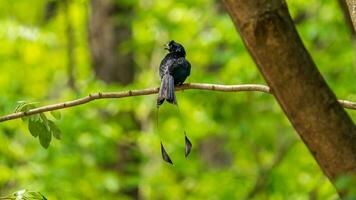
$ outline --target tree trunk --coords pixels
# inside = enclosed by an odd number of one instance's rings
[[[338,0],[342,13],[344,16],[345,22],[347,26],[350,30],[352,40],[356,38],[356,24],[352,22],[353,19],[356,23],[356,15],[352,16],[352,11],[352,7],[347,4],[346,0]],[[356,14],[356,0],[355,3],[355,11],[354,11]],[[348,8],[351,8],[350,10],[350,12]],[[353,17],[354,19],[351,18]]]
[[[290,15],[285,0],[223,0],[224,3],[232,19],[246,46],[271,89],[273,94],[294,127],[316,160],[327,177],[334,183],[339,176],[346,175],[356,176],[356,127],[350,118],[337,101],[335,96],[326,83],[316,67],[311,57],[300,39]],[[339,193],[346,195],[347,191],[339,191]]]
[[[107,83],[119,83],[125,85],[132,83],[134,79],[134,60],[132,51],[126,51],[122,48],[132,37],[130,16],[133,10],[132,4],[121,1],[107,0],[91,0],[91,14],[89,24],[89,40],[91,51],[93,66],[97,78]],[[118,142],[117,147],[117,163],[111,168],[115,168],[122,179],[134,179],[131,177],[139,176],[139,168],[141,161],[139,148],[135,140],[129,144],[125,144]],[[120,192],[131,199],[139,199],[139,189],[138,185],[134,183],[122,185]],[[141,125],[137,122],[137,118],[132,110],[128,113],[120,112],[118,118],[130,118],[127,120],[134,121],[134,126],[127,129],[124,128],[126,124],[120,123],[126,132],[139,129]]]
[[[355,32],[356,30],[356,0],[346,0],[348,8],[351,20],[353,24],[354,30]],[[344,1],[346,1],[344,0],[342,0]]]
[[[69,0],[65,0],[63,1],[66,26],[67,48],[67,67],[68,81],[68,85],[74,92],[78,93],[80,91],[79,90],[76,85],[75,75],[76,71],[76,67],[75,56],[74,52],[75,46],[74,29],[71,21],[70,12],[70,4]]]
[[[89,23],[89,40],[91,49],[92,61],[96,76],[107,83],[117,82],[125,85],[132,82],[134,77],[133,56],[131,51],[126,51],[122,46],[130,40],[132,33],[129,19],[133,10],[132,5],[122,5],[122,3],[115,2],[111,0],[91,0],[91,13]]]

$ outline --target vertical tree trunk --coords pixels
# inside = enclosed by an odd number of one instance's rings
[[[335,96],[326,83],[316,67],[311,57],[302,42],[296,30],[284,0],[223,0],[224,3],[232,19],[246,46],[271,89],[273,94],[296,130],[317,161],[324,173],[334,182],[341,175],[356,176],[356,127],[343,108],[339,105]],[[339,191],[340,195],[342,193],[348,191]]]
[[[67,48],[67,68],[68,80],[68,84],[71,89],[76,92],[78,92],[78,89],[76,85],[75,76],[75,70],[76,68],[74,51],[75,45],[74,34],[74,30],[72,24],[70,15],[69,0],[64,0],[63,2],[65,15],[66,25]]]
[[[122,46],[130,40],[132,35],[130,17],[132,14],[133,8],[131,4],[124,3],[123,1],[105,0],[91,0],[91,13],[89,23],[89,40],[92,58],[92,64],[97,77],[107,83],[119,83],[124,85],[132,83],[134,79],[134,62],[133,53],[130,51],[126,51]],[[139,149],[136,142],[128,144],[117,143],[117,162],[114,167],[122,178],[126,179],[130,179],[130,177],[139,175],[140,157]],[[120,192],[126,195],[132,199],[139,199],[139,186],[131,183],[123,185]],[[128,117],[135,122],[135,127],[130,128],[140,129],[133,111],[129,113],[119,113],[124,117]],[[128,132],[131,130],[125,130]]]
[[[63,6],[63,8],[65,19],[65,28],[66,42],[67,64],[67,71],[68,79],[67,83],[70,88],[75,92],[78,92],[78,89],[76,85],[75,74],[76,68],[75,55],[74,51],[75,47],[75,41],[74,30],[71,19],[70,14],[70,4],[69,0],[65,0],[61,1],[57,0],[48,0],[45,5],[44,10],[44,22],[46,23],[54,17],[55,17],[60,7]]]
[[[132,5],[123,5],[120,3],[110,0],[91,0],[91,13],[89,23],[89,41],[91,49],[92,63],[97,77],[102,80],[108,83],[117,82],[125,85],[131,83],[134,77],[134,65],[132,53],[133,52],[127,51],[123,48],[123,44],[127,43],[131,37],[132,33],[129,19],[133,10]]]

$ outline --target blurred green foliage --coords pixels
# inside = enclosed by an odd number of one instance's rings
[[[81,106],[63,110],[61,119],[55,122],[62,132],[61,140],[52,140],[51,145],[47,150],[43,149],[28,131],[26,123],[16,120],[0,123],[0,196],[5,196],[24,188],[33,191],[39,191],[49,199],[131,199],[130,195],[122,191],[128,188],[138,187],[141,199],[242,199],[249,196],[253,199],[337,199],[336,191],[324,175],[272,96],[258,93],[222,93],[191,90],[177,93],[177,95],[187,132],[193,144],[193,149],[189,159],[184,159],[184,136],[181,130],[182,123],[175,108],[166,104],[160,109],[159,128],[155,127],[155,95],[114,100],[102,100]],[[87,27],[89,0],[72,0],[69,4],[70,21],[74,25],[76,72],[75,78],[80,90],[79,95],[68,87],[65,25],[66,21],[62,6],[50,21],[44,22],[45,0],[13,0],[0,2],[0,115],[13,112],[18,101],[38,102],[42,105],[73,99],[97,91],[117,91],[158,86],[158,66],[165,53],[162,46],[171,39],[181,42],[186,47],[187,57],[192,64],[192,73],[187,82],[203,82],[228,84],[265,83],[220,2],[212,0],[145,0],[127,1],[135,4],[132,27],[133,37],[124,47],[134,53],[136,72],[134,83],[125,87],[115,84],[107,85],[95,78],[90,60]],[[289,0],[288,4],[293,17],[307,16],[297,26],[299,33],[328,84],[339,98],[356,101],[355,74],[356,69],[354,53],[350,36],[337,1],[323,1]],[[120,145],[129,149],[129,156],[138,160],[122,171]],[[166,149],[175,163],[172,167],[162,161],[159,146],[161,137],[167,144]],[[356,111],[348,111],[352,118],[356,120]],[[48,113],[47,117],[54,122],[55,118]]]

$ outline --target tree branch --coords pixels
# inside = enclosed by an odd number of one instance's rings
[[[158,93],[159,87],[154,88],[150,88],[139,90],[132,90],[120,92],[104,92],[92,93],[85,97],[70,101],[49,105],[32,109],[28,111],[24,112],[18,112],[7,115],[0,117],[0,122],[2,122],[19,118],[45,112],[67,108],[85,104],[92,101],[97,99],[118,98],[137,96],[149,95]],[[228,85],[213,84],[199,83],[187,83],[182,85],[175,88],[176,91],[186,90],[190,89],[207,90],[214,91],[231,92],[254,91],[266,93],[271,93],[270,89],[268,86],[257,84]],[[345,100],[339,100],[339,103],[345,108],[356,110],[356,102],[353,102]]]

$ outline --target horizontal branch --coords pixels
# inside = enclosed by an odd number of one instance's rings
[[[25,112],[18,112],[7,115],[0,117],[0,122],[11,120],[40,113],[72,107],[84,104],[92,101],[97,99],[116,98],[122,98],[127,97],[149,95],[158,93],[159,89],[158,87],[155,88],[151,88],[139,90],[132,90],[121,92],[104,92],[92,93],[85,97],[70,101],[59,103],[46,106],[35,108]],[[271,92],[268,86],[256,84],[230,85],[209,84],[201,83],[187,83],[182,85],[175,88],[176,91],[186,90],[190,89],[207,90],[214,91],[231,92],[254,91],[267,93],[271,93]],[[354,102],[343,100],[339,100],[339,103],[345,108],[356,110],[356,102]]]

